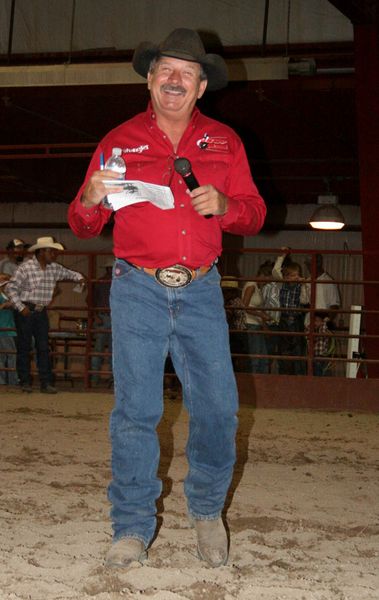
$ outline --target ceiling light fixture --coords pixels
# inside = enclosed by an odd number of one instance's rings
[[[345,220],[342,213],[337,206],[338,202],[338,197],[329,193],[328,195],[324,195],[318,196],[318,207],[312,215],[309,221],[310,224],[313,229],[324,230],[341,230],[345,225]]]

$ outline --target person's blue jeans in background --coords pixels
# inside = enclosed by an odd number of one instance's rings
[[[316,376],[330,376],[331,374],[331,370],[330,365],[328,362],[324,361],[319,361],[315,360],[313,363],[313,375]]]
[[[18,383],[18,377],[16,371],[16,351],[15,336],[0,335],[0,384],[17,385]],[[15,369],[11,371],[1,370],[4,368]]]
[[[248,348],[249,354],[254,354],[263,355],[267,354],[266,338],[263,333],[248,333]],[[248,363],[249,367],[248,371],[254,373],[267,374],[269,371],[269,361],[267,358],[249,357]],[[262,332],[262,327],[257,324],[248,324],[247,327],[248,331]]]
[[[287,335],[278,336],[278,351],[279,355],[296,356],[305,356],[306,352],[305,344],[305,340],[303,336],[291,335],[291,332],[299,333],[304,331],[303,316],[298,316],[289,320],[281,319],[279,325],[279,331],[284,331]],[[294,360],[280,360],[279,358],[278,363],[279,374],[296,375],[306,375],[306,362],[300,359]]]
[[[31,360],[30,353],[32,349],[32,343],[34,338],[38,372],[41,386],[52,384],[54,379],[50,359],[49,336],[49,323],[46,307],[41,311],[32,311],[29,316],[24,316],[15,310],[15,321],[17,333],[17,372],[21,385],[31,385],[31,372],[30,374]]]
[[[110,353],[112,352],[112,335],[111,331],[107,332],[103,331],[95,332],[94,333],[94,352],[99,353],[103,353],[107,348]],[[112,371],[112,357],[111,354],[108,356],[102,356],[100,355],[92,356],[91,361],[91,371],[100,371],[103,363],[107,362],[109,366],[109,370]],[[104,330],[111,329],[111,318],[110,313],[101,312],[98,316],[100,317],[102,323],[94,324],[94,328]],[[98,382],[100,378],[100,373],[93,373],[90,380],[94,383]],[[108,377],[112,377],[111,373]]]
[[[115,384],[115,404],[110,421],[110,431],[112,446],[112,480],[109,487],[109,495],[115,540],[125,537],[138,538],[148,545],[153,537],[156,526],[156,501],[161,494],[162,486],[157,476],[160,454],[159,442],[156,429],[163,412],[163,381],[165,360],[169,351],[176,372],[182,384],[184,404],[189,414],[189,435],[186,448],[189,471],[184,483],[189,513],[198,519],[216,519],[220,516],[231,480],[235,458],[235,436],[237,425],[238,396],[229,347],[229,333],[223,303],[219,273],[215,267],[203,277],[196,279],[186,288],[167,288],[160,285],[152,276],[134,268],[124,261],[118,260],[115,265],[111,290],[111,305],[113,340],[113,369]]]

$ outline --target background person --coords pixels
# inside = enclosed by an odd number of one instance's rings
[[[317,357],[325,357],[330,356],[331,346],[334,342],[331,332],[328,326],[329,318],[326,312],[319,311],[315,313],[314,320],[314,333],[320,334],[314,338],[314,346],[313,351],[314,355],[313,368],[313,375],[318,376],[326,376],[331,374],[330,364],[326,361],[317,360]],[[309,331],[309,326],[306,326],[306,331]]]
[[[296,333],[304,332],[304,313],[296,309],[301,308],[309,304],[309,285],[305,283],[302,274],[302,270],[300,264],[288,258],[287,249],[283,248],[285,253],[279,256],[275,262],[272,274],[281,280],[286,279],[280,286],[279,296],[280,308],[289,310],[280,310],[279,331],[286,333],[286,335],[278,335],[278,354],[285,356],[304,356],[306,347],[304,337],[299,335],[291,335],[291,332]],[[278,369],[280,374],[297,375],[302,375],[306,373],[306,363],[302,360],[278,359]]]
[[[93,283],[92,292],[92,302],[94,308],[103,309],[94,311],[93,326],[95,330],[99,329],[103,331],[94,331],[94,344],[93,351],[98,355],[92,356],[91,363],[91,371],[100,371],[104,362],[108,362],[109,370],[112,371],[112,354],[107,357],[100,355],[107,350],[112,353],[112,340],[111,325],[110,306],[109,301],[111,284],[113,260],[107,262],[104,268],[104,272],[100,279],[104,281],[97,281]],[[91,382],[97,384],[100,380],[100,373],[93,373],[91,376]]]
[[[247,329],[255,333],[249,333],[247,337],[248,343],[249,354],[254,355],[267,355],[266,336],[262,333],[265,327],[266,315],[263,310],[256,310],[263,308],[263,297],[262,292],[263,282],[257,282],[249,281],[245,283],[242,292],[242,301],[245,307],[246,313],[246,317]],[[250,367],[249,371],[253,373],[259,373],[264,374],[269,372],[269,363],[268,358],[250,357],[248,362]],[[257,277],[261,277],[262,273],[261,268],[258,268]]]
[[[8,243],[6,247],[7,253],[7,257],[6,257],[0,261],[0,272],[12,276],[15,272],[20,264],[23,262],[27,248],[29,247],[23,240],[15,238]]]
[[[341,304],[341,299],[339,290],[332,277],[324,268],[323,263],[323,258],[321,254],[316,254],[316,280],[315,303],[315,309],[318,311],[332,311],[338,309]],[[337,313],[332,312],[328,312],[329,322],[329,326],[332,327]],[[312,271],[312,262],[310,258],[304,262],[310,275]],[[309,312],[305,318],[305,326],[309,326],[310,317]],[[326,283],[319,283],[321,282],[328,282]]]
[[[0,273],[0,385],[18,385],[18,379],[16,369],[16,348],[15,339],[16,335],[14,318],[13,314],[12,305],[6,293],[6,284],[10,278],[9,274]],[[12,369],[10,372],[4,369]]]
[[[259,271],[261,278],[267,278],[268,282],[262,282],[261,291],[263,302],[263,307],[266,309],[264,313],[266,317],[265,322],[265,329],[269,330],[273,334],[265,336],[266,342],[267,354],[272,355],[276,355],[278,351],[279,336],[274,334],[279,331],[280,311],[275,309],[280,308],[280,300],[279,296],[280,292],[280,284],[276,281],[272,281],[273,277],[272,272],[274,265],[273,261],[268,260],[261,264]],[[272,372],[274,359],[268,359],[269,365],[269,371]]]
[[[246,370],[245,365],[246,359],[232,355],[236,354],[244,354],[248,353],[245,330],[247,329],[245,307],[242,301],[241,292],[239,288],[237,279],[231,276],[223,276],[221,282],[221,286],[224,298],[224,303],[229,330],[230,350],[231,348],[233,366],[235,371],[242,371]]]
[[[17,333],[17,372],[22,390],[28,393],[32,392],[31,367],[31,360],[30,355],[33,339],[35,344],[37,363],[41,393],[56,393],[57,389],[53,385],[53,376],[50,358],[49,339],[49,325],[47,308],[53,297],[56,283],[61,280],[84,281],[84,277],[81,273],[68,269],[55,262],[59,251],[64,249],[63,245],[54,241],[53,237],[41,237],[29,248],[28,252],[34,252],[34,258],[22,263],[12,277],[7,286],[7,293],[15,309],[15,321]]]
[[[227,84],[226,65],[220,56],[206,53],[199,35],[191,29],[176,29],[159,46],[146,42],[138,45],[133,58],[134,69],[147,79],[151,100],[147,110],[111,131],[100,143],[92,159],[83,185],[69,209],[69,225],[80,238],[98,236],[111,213],[101,204],[107,193],[118,192],[117,186],[104,186],[104,178],[117,178],[117,173],[99,169],[101,154],[107,159],[115,146],[124,149],[128,178],[161,185],[169,183],[176,205],[172,210],[161,210],[148,201],[127,206],[115,212],[113,235],[116,259],[111,290],[115,406],[111,416],[112,468],[113,477],[109,489],[115,542],[107,554],[106,567],[127,567],[135,560],[143,561],[156,529],[156,502],[162,491],[161,481],[157,478],[159,443],[156,429],[163,412],[162,392],[164,364],[169,353],[183,389],[183,400],[190,416],[187,452],[189,471],[184,484],[190,518],[196,531],[199,557],[213,567],[225,564],[228,556],[228,541],[221,515],[233,472],[238,402],[236,384],[230,355],[229,335],[216,263],[222,249],[222,231],[248,236],[257,233],[263,224],[266,208],[252,180],[244,148],[238,136],[228,127],[201,114],[195,105],[207,89],[218,90]],[[200,185],[189,193],[183,178],[173,169],[176,156],[189,159]]]

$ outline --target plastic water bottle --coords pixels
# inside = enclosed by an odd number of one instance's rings
[[[126,165],[124,160],[121,155],[123,149],[116,147],[112,149],[112,155],[108,159],[105,164],[105,168],[121,174],[125,176],[126,170]]]
[[[120,174],[120,179],[124,179],[126,171],[126,164],[124,160],[121,155],[122,153],[122,149],[115,146],[112,150],[112,155],[108,159],[105,164],[104,168],[108,169]],[[103,205],[110,210],[113,210],[112,199],[116,194],[110,194],[103,199]]]

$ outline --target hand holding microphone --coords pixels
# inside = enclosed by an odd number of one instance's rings
[[[197,180],[192,171],[191,163],[188,159],[184,158],[177,158],[174,162],[174,167],[176,172],[182,176],[189,190],[192,191],[200,186]],[[212,218],[213,214],[208,214],[203,216],[206,218]]]

